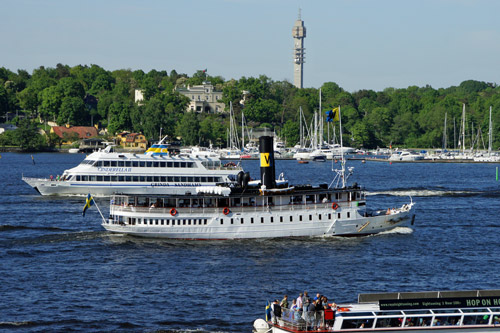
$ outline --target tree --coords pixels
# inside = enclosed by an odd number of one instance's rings
[[[45,140],[43,136],[39,133],[36,124],[27,119],[23,119],[18,123],[18,127],[15,131],[15,137],[16,143],[22,150],[29,151],[36,151],[42,149],[45,145]]]
[[[187,145],[197,145],[198,141],[200,126],[196,113],[192,112],[188,112],[183,115],[181,120],[178,124],[176,129],[176,133],[181,136],[184,144]]]
[[[63,101],[62,101],[59,114],[56,121],[60,124],[64,124],[65,123],[73,125],[85,125],[85,108],[84,103],[82,99],[78,97],[64,97]]]

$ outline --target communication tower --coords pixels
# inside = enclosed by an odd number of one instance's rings
[[[294,39],[294,85],[298,88],[303,88],[303,65],[305,61],[305,56],[304,39],[306,36],[306,29],[304,23],[301,19],[301,11],[299,8],[299,13],[298,18],[295,23],[292,29],[292,35]]]

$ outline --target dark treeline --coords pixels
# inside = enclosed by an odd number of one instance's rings
[[[26,130],[33,126],[33,122],[39,127],[48,121],[64,124],[89,126],[95,124],[107,129],[110,136],[121,131],[142,132],[150,139],[156,140],[161,132],[172,137],[180,136],[186,145],[208,145],[225,146],[229,120],[227,114],[210,114],[185,112],[189,99],[174,91],[176,86],[200,84],[204,81],[210,81],[217,90],[223,91],[223,101],[228,111],[230,100],[239,119],[243,111],[249,127],[267,127],[276,131],[291,146],[299,141],[299,106],[303,109],[306,118],[310,119],[319,105],[319,89],[312,88],[298,89],[288,82],[272,80],[265,76],[234,79],[226,81],[221,76],[210,76],[199,70],[191,76],[171,71],[116,70],[108,71],[96,65],[70,67],[59,63],[55,68],[43,67],[34,70],[31,74],[24,70],[13,71],[0,67],[0,117],[5,120],[7,115],[22,111],[32,123],[14,118],[9,120]],[[383,91],[363,90],[349,93],[332,81],[322,84],[322,111],[341,105],[344,138],[351,146],[369,148],[390,146],[441,148],[443,144],[444,120],[447,113],[447,123],[448,149],[457,145],[462,115],[462,105],[466,104],[466,145],[477,140],[481,132],[487,146],[489,107],[493,106],[493,143],[496,150],[500,145],[500,88],[492,83],[469,80],[452,87],[436,89],[429,86],[423,87],[411,86],[405,89],[387,88]],[[134,89],[142,89],[145,100],[139,104],[134,103]],[[247,91],[244,107],[239,104],[243,97],[242,91]]]

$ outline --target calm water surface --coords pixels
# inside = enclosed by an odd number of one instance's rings
[[[98,211],[93,207],[82,218],[83,198],[43,198],[21,180],[22,174],[29,176],[57,175],[82,161],[85,155],[56,153],[34,154],[35,165],[29,154],[3,153],[0,162],[0,330],[44,332],[48,331],[213,332],[251,332],[253,319],[264,316],[265,301],[287,295],[295,297],[303,290],[322,293],[338,302],[355,301],[359,292],[374,292],[465,289],[500,289],[500,182],[495,181],[495,164],[390,164],[386,162],[351,162],[355,172],[351,180],[365,187],[369,194],[368,206],[376,209],[397,206],[409,201],[411,196],[416,203],[416,221],[412,228],[401,228],[388,233],[359,238],[248,240],[238,241],[209,241],[205,242],[152,240],[110,235],[102,230]],[[283,171],[292,183],[328,183],[332,180],[331,162],[302,165],[292,161],[277,161],[277,174]],[[257,161],[244,161],[244,166],[254,178],[259,176]],[[98,204],[106,217],[108,209],[106,200],[99,200]]]

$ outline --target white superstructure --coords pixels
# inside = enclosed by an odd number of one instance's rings
[[[194,150],[190,153],[172,157],[168,152],[167,146],[162,144],[155,144],[146,153],[140,154],[113,152],[111,145],[103,150],[90,154],[76,167],[66,170],[61,177],[51,178],[36,178],[22,177],[23,180],[43,195],[86,195],[90,193],[95,197],[109,196],[117,192],[135,194],[147,193],[152,194],[183,194],[194,192],[196,187],[213,186],[218,183],[225,183],[233,181],[242,168],[234,163],[223,165],[219,158],[213,154],[207,154],[207,152]]]

